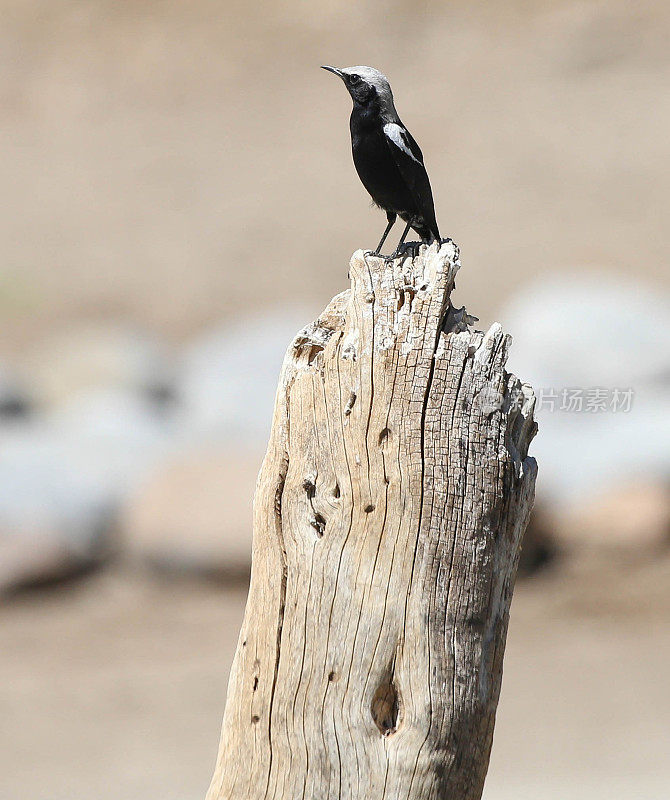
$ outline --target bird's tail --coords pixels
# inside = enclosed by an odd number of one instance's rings
[[[439,231],[436,223],[429,227],[428,225],[412,226],[421,238],[422,242],[427,244],[431,244],[435,241],[441,241]]]

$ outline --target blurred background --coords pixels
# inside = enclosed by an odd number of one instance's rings
[[[479,317],[483,328],[500,319],[515,339],[509,367],[537,388],[540,431],[532,450],[540,465],[536,510],[526,540],[512,612],[504,681],[485,800],[667,799],[670,795],[670,333],[668,199],[670,192],[670,5],[659,0],[499,0],[487,2],[275,2],[132,0],[0,0],[0,245],[0,799],[5,800],[202,799],[216,755],[226,683],[245,600],[253,486],[266,441],[279,366],[289,339],[345,287],[351,251],[376,245],[386,219],[370,205],[351,164],[348,124],[350,101],[341,84],[318,65],[375,65],[390,76],[400,114],[421,144],[431,176],[441,230],[461,246],[463,264],[454,300]]]

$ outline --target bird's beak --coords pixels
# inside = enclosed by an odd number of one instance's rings
[[[339,69],[335,67],[326,65],[323,65],[321,68],[335,74],[341,78],[344,78],[344,73]]]

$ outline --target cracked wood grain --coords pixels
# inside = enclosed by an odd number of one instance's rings
[[[318,320],[301,331],[288,349],[280,378],[269,446],[258,480],[254,505],[253,567],[246,612],[231,673],[218,758],[207,800],[478,800],[481,796],[491,747],[510,604],[521,542],[533,500],[536,465],[527,450],[535,431],[533,390],[504,370],[511,339],[495,323],[486,334],[471,329],[472,317],[450,305],[459,252],[450,241],[389,263],[358,250],[350,264],[351,289],[335,297]]]

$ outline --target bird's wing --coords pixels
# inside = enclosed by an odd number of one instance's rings
[[[423,163],[423,155],[418,145],[407,129],[401,124],[394,122],[384,124],[383,129],[388,146],[401,175],[417,206],[417,210],[422,213],[426,222],[430,226],[435,226],[433,197],[428,176]]]
[[[406,157],[423,166],[423,155],[418,145],[409,132],[403,125],[394,122],[390,122],[385,124],[383,128],[385,136],[391,145],[393,145],[392,150],[400,150]]]

